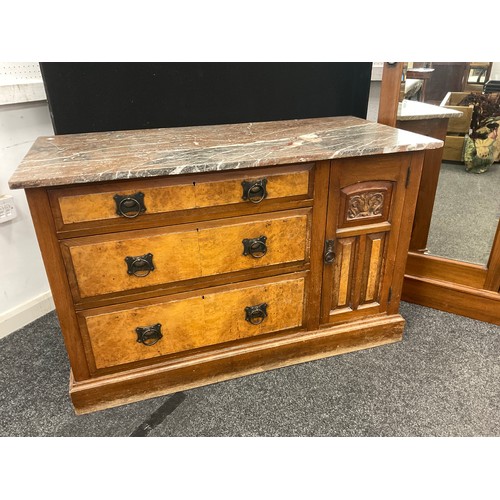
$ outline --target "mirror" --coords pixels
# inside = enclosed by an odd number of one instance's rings
[[[497,161],[488,166],[487,170],[481,173],[473,173],[474,169],[467,171],[463,156],[466,139],[465,135],[470,133],[470,122],[459,132],[456,126],[457,119],[450,119],[445,144],[427,243],[427,252],[432,255],[476,264],[487,265],[500,215],[500,163]],[[442,106],[455,105],[454,109],[468,108],[472,105],[459,106],[464,98],[472,93],[482,94],[484,84],[490,80],[500,80],[500,63],[408,63],[407,75],[413,67],[434,68],[432,75],[426,82],[425,94],[415,97],[425,103]],[[489,138],[499,136],[496,145],[491,141],[491,149],[486,154],[494,155],[493,148],[500,147],[500,135],[493,131]],[[499,99],[498,116],[500,121],[500,99]],[[412,95],[408,99],[416,99]]]
[[[480,174],[474,174],[466,171],[463,164],[452,162],[442,161],[438,184],[428,237],[428,249],[430,254],[466,262],[486,265],[490,254],[500,213],[500,164],[496,163],[487,172]]]

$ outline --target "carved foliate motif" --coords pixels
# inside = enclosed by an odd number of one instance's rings
[[[365,193],[354,195],[349,198],[348,203],[347,220],[352,220],[367,217],[381,216],[384,203],[384,193],[380,192],[365,192]]]

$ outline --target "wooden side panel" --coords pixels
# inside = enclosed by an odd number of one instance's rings
[[[410,244],[410,249],[413,251],[426,252],[427,242],[434,204],[443,154],[443,148],[425,151],[424,161],[415,214],[413,227]],[[398,121],[397,127],[406,130],[438,139],[444,141],[446,137],[446,130],[448,123],[448,118],[436,118],[432,119],[426,119],[403,121]]]
[[[43,260],[54,301],[63,337],[74,377],[76,381],[82,380],[89,377],[89,370],[86,362],[84,345],[82,341],[68,281],[64,266],[60,247],[56,235],[54,222],[51,216],[49,202],[46,189],[26,189],[26,195]]]
[[[191,298],[175,300],[164,299],[148,306],[125,309],[118,309],[111,312],[101,313],[97,310],[81,313],[85,320],[97,369],[174,353],[301,326],[303,321],[304,277],[250,286],[238,287],[222,292],[200,294]],[[161,323],[163,338],[150,347],[138,342],[135,327],[143,327]],[[267,303],[267,316],[262,323],[255,325],[245,320],[245,307]]]
[[[66,249],[67,265],[75,284],[75,298],[82,298],[176,282],[196,278],[305,260],[309,258],[309,241],[310,209],[291,212],[286,212],[236,219],[222,223],[207,223],[133,232],[68,240],[62,242],[62,248]],[[142,256],[151,253],[155,269],[146,276],[129,275],[125,258]],[[262,258],[255,258],[250,255],[243,255],[243,240],[257,238],[266,236],[267,253]]]
[[[288,167],[286,172],[282,169],[266,172],[261,170],[249,173],[234,172],[220,175],[216,178],[212,175],[192,175],[174,179],[158,179],[145,181],[109,183],[101,186],[99,190],[90,191],[85,187],[53,189],[51,194],[56,213],[61,219],[63,225],[85,222],[110,220],[121,218],[116,212],[116,204],[113,197],[117,194],[124,196],[133,194],[139,191],[144,193],[145,212],[139,216],[172,212],[190,209],[210,207],[251,202],[242,200],[243,191],[242,180],[267,179],[267,197],[262,201],[289,197],[304,196],[309,193],[309,185],[310,165],[303,165],[299,167]]]

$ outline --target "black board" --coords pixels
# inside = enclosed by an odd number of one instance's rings
[[[56,134],[187,126],[349,115],[366,118],[372,62],[300,63],[135,63],[93,63],[51,62],[40,64],[54,128]]]

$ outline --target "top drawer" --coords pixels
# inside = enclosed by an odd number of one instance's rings
[[[182,214],[182,211],[193,211],[214,207],[227,215],[228,206],[250,213],[270,209],[273,202],[289,199],[306,199],[312,197],[311,164],[301,165],[204,174],[195,174],[115,182],[51,189],[49,195],[58,230],[69,230],[81,228],[97,228],[108,225],[122,225],[126,228],[133,228],[147,220],[162,214]]]

